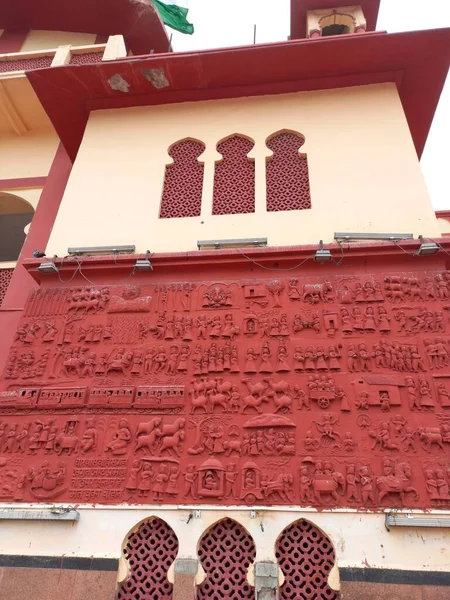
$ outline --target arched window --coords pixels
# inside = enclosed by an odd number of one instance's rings
[[[255,590],[247,583],[247,574],[249,566],[254,562],[256,554],[255,544],[249,533],[238,523],[229,517],[218,522],[203,535],[199,543],[198,555],[206,575],[205,581],[197,588],[197,600],[250,600],[255,598]]]
[[[217,143],[217,151],[224,157],[215,164],[213,207],[213,214],[218,215],[251,213],[255,212],[255,165],[253,159],[248,158],[248,154],[254,146],[254,142],[243,136],[237,134]]]
[[[29,203],[17,196],[7,193],[0,193],[0,261],[16,261],[20,254],[26,235],[24,230],[26,226],[30,224],[34,214],[34,210]]]
[[[160,218],[174,218],[200,216],[201,210],[204,168],[204,164],[198,161],[199,156],[204,152],[205,146],[201,141],[190,139],[184,139],[171,146],[168,152],[173,159],[173,164],[166,165],[164,184],[160,210]]]
[[[129,566],[129,576],[121,585],[117,595],[117,600],[134,600],[138,599],[165,600],[172,600],[173,586],[168,580],[167,574],[170,567],[175,560],[178,552],[178,540],[172,528],[164,521],[156,517],[150,520],[143,522],[135,532],[129,535],[123,551]]]
[[[308,166],[306,155],[299,153],[299,148],[304,144],[305,138],[301,135],[293,132],[285,131],[272,135],[265,144],[273,152],[273,156],[268,159],[266,167],[267,201],[267,211],[281,211],[311,209],[311,203]]]
[[[354,33],[355,31],[355,20],[352,15],[337,13],[339,12],[334,12],[321,18],[319,22],[322,37]]]
[[[285,579],[280,591],[280,600],[297,600],[301,598],[319,600],[339,600],[340,594],[328,586],[328,578],[336,560],[333,546],[326,535],[310,522],[302,519],[293,523],[284,529],[276,543],[276,557]]]

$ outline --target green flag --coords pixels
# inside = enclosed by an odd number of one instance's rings
[[[182,33],[190,35],[194,33],[194,26],[187,21],[186,16],[187,18],[188,9],[171,4],[166,4],[158,0],[152,0],[160,15],[163,22],[173,29]]]

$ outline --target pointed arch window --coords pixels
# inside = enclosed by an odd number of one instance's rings
[[[168,152],[174,163],[166,165],[163,191],[160,209],[160,218],[178,218],[200,216],[201,210],[204,169],[204,164],[198,160],[205,149],[205,144],[198,140],[190,139],[183,139],[170,147]]]
[[[236,134],[217,143],[217,151],[223,156],[215,165],[213,204],[213,214],[217,215],[255,213],[255,161],[247,156],[254,146],[254,142],[245,136]]]
[[[255,598],[255,590],[249,584],[247,580],[248,567],[254,562],[256,555],[256,548],[252,537],[240,524],[230,518],[226,518],[213,525],[202,537],[199,543],[198,555],[206,576],[202,584],[198,587],[196,600],[251,600]]]
[[[336,561],[333,545],[326,535],[310,522],[302,519],[293,523],[284,529],[276,543],[276,555],[278,563],[284,575],[284,582],[280,589],[280,600],[296,600],[300,598],[320,600],[339,600],[340,594],[332,589],[328,584],[329,575]]]
[[[178,540],[172,528],[163,520],[156,517],[142,523],[137,530],[129,535],[123,552],[129,566],[129,575],[119,588],[116,600],[150,599],[155,600],[172,600],[173,586],[169,581],[167,577],[168,572],[178,553]]]
[[[299,152],[300,147],[305,143],[305,137],[295,132],[284,131],[275,134],[267,140],[266,145],[273,152],[273,156],[268,158],[266,167],[267,207],[268,212],[280,211],[301,210],[311,208],[311,202],[307,156]]]

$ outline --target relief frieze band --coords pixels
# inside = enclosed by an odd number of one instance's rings
[[[425,272],[382,275],[353,275],[140,284],[50,288],[32,291],[17,329],[0,382],[0,500],[123,503],[162,503],[287,504],[320,507],[353,507],[376,510],[391,506],[418,508],[450,508],[450,272]]]

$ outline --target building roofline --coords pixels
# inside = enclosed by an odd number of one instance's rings
[[[0,29],[5,29],[65,31],[106,35],[123,34],[127,47],[134,54],[138,54],[167,52],[170,47],[169,38],[158,12],[150,0],[79,0],[75,2],[71,0],[0,0]]]
[[[31,71],[26,74],[72,160],[78,151],[90,111],[141,106],[330,89],[393,82],[397,86],[418,155],[421,156],[445,80],[450,60],[450,28],[391,34],[376,32],[359,35],[349,35],[211,50],[134,57],[86,65],[71,65]],[[111,77],[113,82],[125,82],[121,89],[111,83]]]

